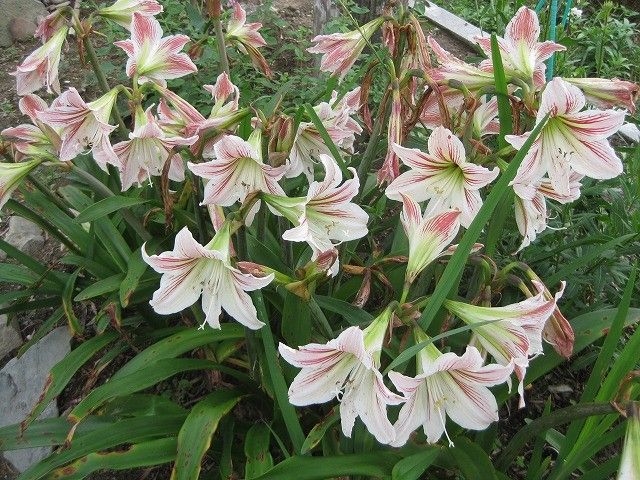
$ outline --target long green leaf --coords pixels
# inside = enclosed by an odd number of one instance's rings
[[[239,339],[244,338],[244,329],[241,325],[234,323],[222,324],[220,330],[213,329],[199,330],[196,328],[186,328],[178,332],[155,343],[140,353],[126,364],[117,372],[113,375],[112,379],[117,379],[135,372],[150,365],[159,360],[174,358],[195,349],[214,342],[232,339]]]
[[[491,34],[491,53],[494,75],[498,106],[499,126],[498,145],[501,149],[507,146],[505,136],[512,133],[512,112],[509,98],[507,82],[505,76],[504,69],[497,38],[495,34]]]
[[[196,480],[200,477],[201,463],[203,458],[210,446],[212,437],[216,430],[221,419],[234,407],[241,397],[239,393],[231,391],[220,390],[209,395],[195,405],[187,417],[178,435],[177,455],[171,476],[171,480]]]
[[[522,147],[517,153],[492,189],[475,218],[462,238],[455,252],[450,259],[441,278],[436,287],[427,306],[423,312],[419,321],[425,331],[437,314],[442,304],[451,290],[455,287],[456,282],[466,263],[469,253],[500,200],[509,188],[509,183],[514,179],[518,169],[529,149],[546,123],[548,115],[536,126]]]
[[[141,247],[131,254],[128,263],[128,269],[126,275],[119,288],[119,296],[121,304],[124,307],[128,306],[131,296],[137,288],[141,278],[147,268],[147,264],[142,257],[141,252]]]
[[[90,222],[108,215],[121,209],[149,202],[145,199],[120,196],[114,196],[105,198],[96,202],[78,214],[75,220],[76,222],[81,223]]]
[[[433,448],[429,448],[423,451],[407,457],[398,462],[393,468],[391,476],[392,480],[418,480],[432,463],[434,462],[440,453],[440,449],[435,447]]]
[[[389,478],[394,465],[402,458],[399,453],[392,451],[378,451],[373,453],[352,454],[336,456],[313,457],[307,456],[295,456],[281,462],[268,472],[255,480],[324,480],[344,476],[356,476],[361,475],[376,478]]]
[[[125,275],[123,273],[119,273],[93,283],[76,295],[73,299],[77,302],[83,301],[113,292],[119,289]]]
[[[47,378],[43,392],[35,406],[22,423],[22,428],[26,429],[30,423],[37,418],[50,402],[58,396],[67,385],[73,376],[93,355],[116,339],[119,336],[114,332],[109,332],[94,337],[78,346],[52,368]]]
[[[176,437],[171,437],[134,444],[123,450],[107,452],[102,451],[89,454],[76,460],[72,463],[51,472],[49,479],[80,480],[85,478],[99,470],[113,470],[118,471],[159,465],[171,462],[175,458],[177,441]]]
[[[148,417],[133,418],[106,425],[73,439],[69,448],[53,454],[26,470],[19,476],[17,480],[39,480],[44,478],[53,470],[86,455],[103,450],[109,449],[122,444],[133,444],[155,438],[159,438],[176,435],[185,420],[185,415],[173,415],[171,416],[155,416],[152,422]]]
[[[311,120],[318,131],[323,141],[330,151],[340,168],[344,176],[347,177],[347,172],[345,163],[340,154],[339,150],[329,135],[324,125],[311,105],[305,103],[304,107]]]
[[[246,458],[245,471],[245,480],[252,480],[269,471],[273,466],[273,459],[269,450],[271,436],[271,432],[268,426],[263,423],[257,423],[252,426],[247,433],[244,446],[244,450]]]
[[[77,279],[81,269],[77,269],[68,279],[66,284],[62,293],[62,304],[68,323],[71,333],[75,336],[81,336],[84,330],[84,327],[76,315],[73,308],[73,295]]]
[[[314,297],[320,307],[329,311],[337,314],[344,318],[349,323],[353,325],[368,325],[374,318],[370,313],[347,302],[333,297],[318,295],[314,295]]]
[[[120,396],[126,395],[143,390],[179,373],[198,370],[227,369],[213,362],[196,359],[164,359],[154,363],[125,376],[113,378],[107,383],[93,390],[75,407],[71,411],[68,416],[69,420],[74,423],[78,423],[96,409],[111,399]]]

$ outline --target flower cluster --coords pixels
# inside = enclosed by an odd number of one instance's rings
[[[573,331],[557,307],[565,282],[554,295],[535,277],[520,289],[528,298],[504,306],[493,306],[491,292],[468,302],[446,299],[444,309],[473,332],[464,352],[440,351],[416,320],[429,298],[409,298],[424,269],[454,253],[460,232],[470,227],[483,205],[483,197],[515,151],[522,149],[536,125],[544,124],[524,157],[513,182],[515,218],[525,249],[547,226],[547,200],[567,203],[579,198],[582,178],[609,179],[621,174],[624,166],[607,140],[622,125],[626,111],[635,109],[637,85],[617,80],[545,78],[545,59],[565,48],[550,41],[539,42],[540,28],[535,12],[523,6],[509,23],[499,45],[515,118],[524,118],[505,139],[509,146],[495,152],[495,139],[500,130],[492,60],[471,66],[443,49],[434,38],[425,38],[418,20],[410,14],[404,25],[382,16],[351,32],[317,36],[309,52],[323,54],[320,67],[343,80],[376,30],[382,27],[388,55],[397,55],[401,33],[411,39],[404,61],[377,64],[390,78],[375,120],[368,107],[371,78],[342,96],[337,90],[313,108],[313,118],[299,118],[278,110],[267,117],[253,106],[241,108],[240,92],[228,72],[221,72],[214,84],[203,87],[212,96],[207,117],[171,89],[169,81],[194,73],[198,68],[183,50],[191,39],[184,35],[165,36],[155,15],[163,11],[157,0],[119,0],[97,14],[126,28],[131,37],[114,43],[127,54],[126,73],[132,85],[121,85],[88,103],[74,87],[60,93],[58,66],[69,28],[83,28],[75,16],[69,24],[62,10],[45,19],[37,32],[43,43],[15,71],[21,110],[32,122],[1,132],[11,143],[16,163],[0,164],[0,206],[6,201],[22,179],[43,162],[70,162],[88,152],[109,175],[117,174],[123,191],[158,181],[181,183],[188,176],[204,186],[197,202],[208,210],[216,234],[199,231],[199,242],[186,226],[176,234],[172,251],[147,254],[148,245],[142,245],[143,260],[162,276],[150,304],[159,315],[177,314],[200,300],[205,324],[218,329],[223,313],[252,330],[264,327],[248,292],[276,284],[308,300],[316,283],[338,277],[349,242],[369,236],[371,206],[362,200],[366,185],[389,200],[391,214],[398,213],[408,242],[407,255],[382,260],[406,263],[401,299],[384,303],[382,311],[367,327],[351,326],[325,342],[292,347],[280,343],[279,352],[288,363],[301,369],[289,389],[290,402],[300,406],[339,400],[343,434],[350,436],[358,416],[379,442],[401,447],[421,425],[429,442],[437,442],[446,431],[446,417],[463,427],[480,431],[498,418],[497,402],[488,387],[511,382],[512,372],[517,380],[521,407],[524,403],[524,378],[531,359],[543,353],[543,338],[564,355],[571,355]],[[297,278],[245,259],[235,234],[252,224],[258,212],[279,222],[279,241],[306,244],[309,264],[296,270]],[[235,2],[224,36],[225,44],[247,55],[258,69],[270,76],[270,70],[259,49],[266,46],[258,23],[247,23],[245,10]],[[419,346],[414,369],[388,372],[388,379],[399,393],[392,392],[381,370],[383,348],[396,327],[407,328]],[[357,137],[366,131],[379,136],[386,126],[387,150],[377,158],[377,173],[352,167]],[[131,125],[120,124],[115,112],[119,96],[125,95],[131,108]],[[59,96],[49,105],[33,93],[43,87]],[[396,422],[390,422],[386,407],[401,404]],[[478,43],[491,58],[491,40],[479,37]],[[244,136],[240,124],[251,125],[251,133]]]

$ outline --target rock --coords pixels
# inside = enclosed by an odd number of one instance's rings
[[[0,0],[0,47],[7,47],[13,44],[14,39],[11,32],[11,25],[15,18],[21,21],[37,24],[40,18],[46,17],[48,13],[43,3],[38,0]]]
[[[640,143],[640,129],[634,124],[630,123],[626,123],[619,129],[619,133],[629,140],[636,143]]]
[[[0,359],[22,345],[22,339],[20,333],[11,325],[7,324],[7,315],[3,314],[0,317]]]
[[[12,216],[9,220],[9,227],[5,237],[5,241],[20,250],[28,254],[34,255],[40,252],[43,246],[45,241],[42,230],[35,223],[18,216]]]
[[[57,363],[70,351],[70,337],[67,327],[59,327],[31,347],[22,357],[12,359],[0,372],[0,427],[21,422],[34,407],[42,392],[50,370]],[[51,453],[51,447],[39,447],[35,448],[2,452],[3,456],[17,469],[22,472]],[[50,418],[59,416],[55,400],[45,408],[39,418]]]
[[[20,18],[16,18],[11,21],[9,26],[9,30],[12,37],[14,41],[21,42],[27,41],[33,38],[38,26],[36,22],[29,19]]]

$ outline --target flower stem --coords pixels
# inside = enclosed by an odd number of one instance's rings
[[[31,173],[27,175],[27,180],[38,190],[46,196],[50,200],[61,210],[69,216],[74,218],[75,216],[63,199],[58,195],[54,191],[43,184]]]
[[[226,45],[221,19],[221,4],[220,0],[207,0],[207,9],[213,24],[216,38],[216,44],[220,60],[220,73],[225,72],[228,76],[230,69],[226,49]]]
[[[308,302],[311,314],[316,321],[316,326],[320,332],[324,335],[329,339],[332,339],[334,335],[333,330],[326,317],[317,302],[312,295]]]
[[[110,88],[106,77],[103,71],[94,48],[88,35],[83,36],[83,45],[90,63],[95,74],[101,89],[105,94],[110,91]],[[122,135],[126,137],[129,132],[127,128],[116,104],[114,103],[112,110],[115,119],[119,126],[119,129]]]
[[[72,163],[71,168],[73,172],[87,182],[94,190],[98,195],[104,198],[115,196],[115,194],[100,181],[88,172],[81,169]],[[146,231],[145,227],[140,222],[132,213],[128,208],[122,208],[120,212],[123,218],[144,241],[149,241],[152,237],[150,233]]]

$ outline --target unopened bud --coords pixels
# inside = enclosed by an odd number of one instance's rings
[[[288,116],[280,116],[272,125],[268,147],[269,156],[269,160],[272,165],[277,166],[282,165],[288,156],[294,142],[295,137],[294,126],[294,119]]]

